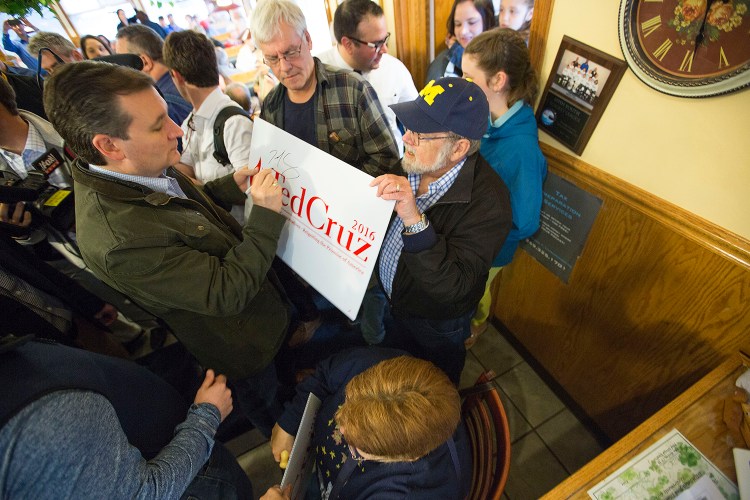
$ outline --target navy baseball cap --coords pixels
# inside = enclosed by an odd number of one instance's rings
[[[407,129],[417,133],[432,133],[449,131],[465,138],[479,140],[486,133],[489,113],[489,105],[486,97],[481,88],[470,80],[454,77],[446,77],[429,82],[414,101],[390,105],[396,116]]]

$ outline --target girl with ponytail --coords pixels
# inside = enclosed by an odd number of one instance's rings
[[[481,143],[480,152],[505,183],[510,192],[513,225],[508,237],[492,265],[486,288],[472,323],[472,336],[467,341],[467,349],[486,328],[491,305],[490,284],[503,267],[511,261],[520,241],[534,234],[539,226],[542,201],[542,186],[547,170],[546,160],[539,147],[537,126],[532,107],[538,94],[538,80],[530,61],[529,51],[523,38],[515,30],[498,28],[483,33],[473,39],[465,49],[462,60],[463,76],[473,81],[482,88],[489,102],[490,113],[488,130]]]

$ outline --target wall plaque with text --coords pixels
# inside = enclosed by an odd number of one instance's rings
[[[543,188],[543,201],[541,213],[540,229],[531,237],[522,242],[521,246],[533,257],[566,283],[575,264],[582,252],[586,241],[601,206],[602,200],[576,186],[570,182],[552,173],[548,173]]]

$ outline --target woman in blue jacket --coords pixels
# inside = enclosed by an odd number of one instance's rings
[[[472,461],[466,429],[460,418],[460,397],[454,385],[442,371],[429,362],[409,356],[404,351],[375,347],[346,350],[336,354],[319,364],[315,373],[297,386],[297,394],[273,429],[271,447],[275,460],[279,462],[282,451],[291,451],[309,393],[314,394],[323,401],[315,419],[315,428],[311,445],[315,451],[316,476],[318,480],[314,482],[322,498],[330,500],[421,500],[466,498],[472,478]],[[268,490],[262,500],[290,498],[290,493],[275,486]]]
[[[490,285],[503,266],[511,261],[520,241],[534,234],[539,226],[542,201],[542,186],[547,170],[546,160],[539,147],[537,126],[532,107],[538,93],[538,80],[530,61],[529,51],[522,37],[512,29],[495,29],[483,33],[472,40],[466,48],[462,60],[463,76],[472,80],[482,88],[488,99],[490,106],[489,128],[482,141],[480,152],[505,183],[510,191],[513,226],[503,246],[493,262],[485,291],[472,322],[472,336],[467,341],[468,348],[486,328],[491,305]]]

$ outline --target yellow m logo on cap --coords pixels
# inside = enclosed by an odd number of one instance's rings
[[[433,104],[436,97],[444,92],[446,90],[440,85],[433,85],[436,80],[432,80],[420,91],[419,95],[423,97],[426,103],[431,106]]]

